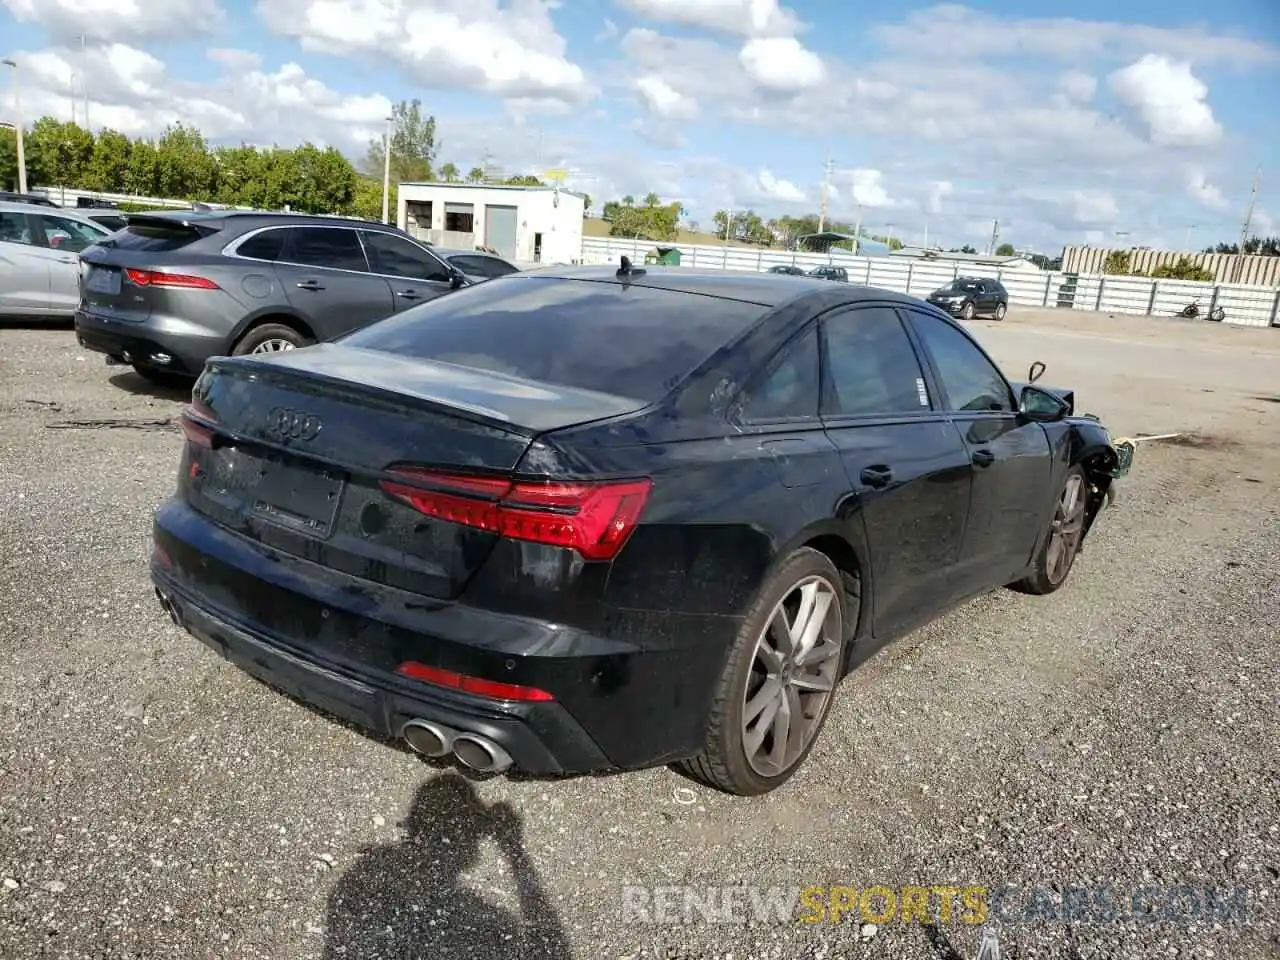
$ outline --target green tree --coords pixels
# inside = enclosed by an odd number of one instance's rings
[[[660,203],[660,197],[654,192],[650,192],[645,197],[643,202],[646,207],[651,208],[657,207]]]
[[[358,175],[349,211],[351,215],[374,221],[381,221],[382,180]],[[393,216],[396,209],[397,185],[393,182],[390,186],[388,213]]]
[[[411,101],[401,101],[392,109],[393,127],[391,138],[391,152],[390,173],[392,183],[429,181],[433,179],[433,167],[436,155],[436,121],[434,116],[424,116],[421,109],[421,101],[415,98]],[[381,137],[370,141],[364,164],[364,172],[381,181],[384,171],[384,145]]]
[[[532,186],[539,186],[544,185],[543,181],[535,176],[526,174],[524,175],[516,175],[508,178],[505,183],[509,185]]]
[[[1126,250],[1114,250],[1109,253],[1105,259],[1103,266],[1103,274],[1118,275],[1126,275],[1131,273],[1131,252]]]
[[[628,207],[634,206],[635,201],[632,195],[628,194],[623,197],[621,202],[623,206]]]
[[[447,162],[440,168],[440,175],[443,180],[448,183],[453,183],[458,181],[460,175],[459,168],[451,162]]]
[[[902,249],[904,245],[902,241],[894,236],[887,239],[887,245],[890,250],[898,250]]]
[[[1015,247],[1010,243],[1001,243],[996,249],[995,255],[1002,257],[1011,257],[1016,255]]]
[[[109,128],[103,128],[97,137],[86,173],[84,184],[87,188],[103,192],[120,192],[124,190],[127,179],[132,143],[126,135]]]
[[[583,194],[584,206],[584,217],[589,216],[589,213],[592,206],[592,198],[590,194]]]
[[[1159,265],[1151,271],[1150,276],[1154,278],[1174,279],[1205,282],[1210,282],[1215,279],[1214,273],[1195,264],[1188,257],[1180,257],[1176,263]]]
[[[204,200],[212,198],[216,181],[216,169],[204,138],[197,128],[180,123],[168,127],[156,145],[158,169],[158,189],[162,197]]]
[[[0,189],[9,189],[16,190],[18,186],[18,171],[16,141],[16,131],[9,128],[0,128]]]
[[[485,176],[485,172],[483,168],[477,166],[472,168],[468,173],[466,178],[468,182],[475,184],[483,183]]]
[[[676,239],[681,204],[677,202],[671,204],[637,207],[633,205],[614,205],[613,209],[615,214],[611,221],[610,232],[613,236],[636,237],[659,241],[668,241]],[[609,210],[610,204],[605,205]]]
[[[75,124],[46,116],[36,121],[23,140],[29,185],[62,186],[74,187],[84,182],[86,172],[93,157],[94,141],[92,134]]]
[[[308,142],[292,151],[292,163],[298,173],[292,207],[300,211],[316,213],[336,213],[348,209],[354,196],[356,185],[356,172],[347,159],[332,146],[321,150]]]
[[[126,173],[125,192],[140,196],[154,197],[158,195],[160,178],[159,165],[159,157],[155,145],[152,141],[139,139],[132,142]]]

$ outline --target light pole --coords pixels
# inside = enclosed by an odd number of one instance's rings
[[[18,65],[13,59],[4,59],[0,63],[13,69],[14,127],[15,125],[18,174],[18,188],[20,193],[27,193],[27,176],[24,151],[24,127],[21,109]]]
[[[394,117],[388,116],[386,120],[386,125],[384,137],[384,174],[382,200],[382,220],[383,224],[389,224],[389,202],[391,133]]]

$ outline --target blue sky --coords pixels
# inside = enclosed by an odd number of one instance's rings
[[[1003,240],[1049,252],[1073,242],[1200,246],[1237,237],[1255,166],[1263,167],[1256,227],[1280,233],[1270,211],[1280,211],[1280,6],[1272,0],[1073,2],[1068,20],[1036,17],[1026,3],[910,4],[870,8],[821,0],[563,0],[135,0],[0,0],[0,52],[20,62],[26,119],[51,111],[67,118],[88,77],[90,122],[148,136],[181,118],[220,142],[331,142],[358,158],[393,101],[417,96],[440,123],[441,157],[468,169],[486,155],[512,173],[560,167],[597,200],[652,191],[684,202],[693,219],[709,222],[715,209],[750,207],[767,216],[817,210],[824,157],[832,159],[831,213],[913,240],[979,244],[999,218]],[[83,59],[75,36],[89,33],[89,55]]]

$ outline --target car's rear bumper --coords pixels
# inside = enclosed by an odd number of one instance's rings
[[[156,512],[152,581],[189,632],[253,675],[320,709],[388,737],[400,737],[408,720],[419,719],[488,738],[510,754],[516,770],[533,775],[579,774],[650,766],[690,756],[700,749],[714,686],[739,621],[734,617],[612,611],[596,621],[608,625],[608,635],[544,619],[487,611],[458,602],[435,601],[286,555],[217,525],[176,498]],[[496,700],[414,680],[395,672],[394,664],[412,661],[482,679],[515,683],[548,691],[553,701]],[[582,612],[564,609],[566,619]]]
[[[199,375],[207,359],[223,351],[224,345],[222,338],[188,333],[177,333],[158,329],[156,325],[146,322],[122,321],[78,309],[74,317],[77,340],[83,348],[102,353],[127,363],[148,366],[194,377]]]

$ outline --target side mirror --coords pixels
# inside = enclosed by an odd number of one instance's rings
[[[1046,369],[1046,366],[1043,362],[1035,361],[1030,366],[1028,374],[1028,383],[1034,383],[1042,376]]]
[[[1028,384],[1022,389],[1019,401],[1019,413],[1028,420],[1040,422],[1052,422],[1064,419],[1070,411],[1070,407],[1066,400],[1046,390]]]
[[[467,285],[467,280],[465,276],[461,271],[455,268],[451,270],[451,279],[450,286],[453,291]]]

